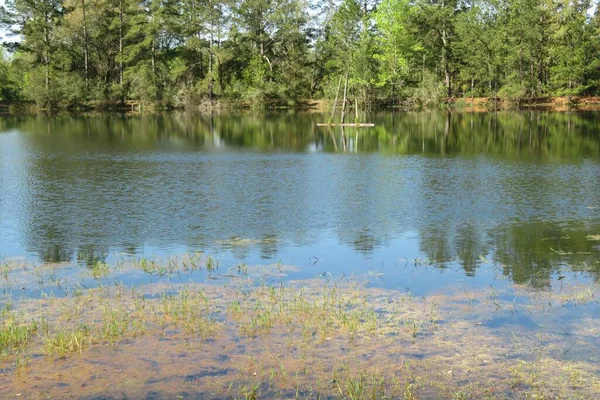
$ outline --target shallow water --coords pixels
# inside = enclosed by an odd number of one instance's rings
[[[29,398],[388,398],[596,398],[600,393],[597,365],[600,360],[598,336],[598,289],[591,286],[567,286],[551,291],[531,292],[531,288],[514,285],[502,291],[455,286],[446,292],[421,298],[389,289],[365,288],[355,281],[342,279],[328,282],[308,280],[283,286],[255,286],[238,276],[226,286],[199,284],[176,285],[152,284],[132,289],[110,285],[67,298],[34,300],[22,304],[17,314],[6,314],[11,319],[23,314],[28,321],[44,315],[47,325],[25,350],[17,351],[20,367],[0,362],[0,397],[22,396]],[[69,334],[86,325],[82,348],[63,352],[48,349],[48,342],[56,343],[58,335]]]

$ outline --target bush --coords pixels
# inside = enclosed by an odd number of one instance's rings
[[[85,99],[85,85],[83,79],[78,76],[60,72],[52,71],[49,77],[49,84],[46,88],[46,76],[44,67],[37,67],[25,73],[24,80],[24,94],[27,99],[34,101],[39,108],[47,110],[65,109],[80,105]]]
[[[507,101],[513,103],[517,103],[524,99],[527,91],[525,87],[522,83],[515,82],[511,82],[503,86],[498,92],[498,97],[504,101]]]
[[[433,74],[426,72],[423,77],[422,83],[413,93],[411,100],[412,103],[422,107],[429,108],[436,107],[443,103],[446,93],[446,88],[442,82],[436,80]]]

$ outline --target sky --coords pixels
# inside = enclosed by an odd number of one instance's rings
[[[0,28],[0,43],[4,37],[5,32],[4,29]],[[0,7],[4,6],[5,2],[5,0],[0,0]]]

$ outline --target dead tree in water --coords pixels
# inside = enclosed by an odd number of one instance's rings
[[[342,79],[342,75],[340,75],[340,76],[336,92],[336,95],[332,110],[331,116],[331,120],[332,122],[335,115],[335,112],[337,108],[337,105],[339,96],[339,92],[341,87]]]
[[[341,116],[341,124],[345,123],[344,122],[346,108],[347,98],[348,75],[348,70],[346,71],[345,80],[344,91],[342,107]]]

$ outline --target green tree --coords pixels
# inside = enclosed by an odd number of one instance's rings
[[[553,4],[556,8],[556,12],[552,16],[550,32],[552,41],[549,53],[551,58],[550,79],[552,91],[557,95],[566,95],[570,97],[582,93],[587,89],[585,77],[590,60],[588,52],[591,30],[587,23],[587,11],[591,5],[589,0],[577,1],[570,1],[562,0]]]
[[[456,39],[452,53],[457,54],[458,70],[457,83],[455,87],[457,94],[476,96],[496,96],[498,83],[501,78],[504,67],[504,52],[503,35],[501,19],[502,15],[498,12],[500,4],[497,0],[474,1],[469,9],[457,16],[455,25],[456,33]]]
[[[548,52],[549,32],[549,8],[538,0],[508,0],[503,6],[505,14],[502,22],[505,27],[503,34],[506,48],[506,79],[500,92],[501,96],[513,101],[519,101],[524,98],[539,96],[545,94],[548,77]]]
[[[0,47],[0,101],[3,101],[7,99],[8,95],[9,86],[10,84],[8,80],[9,65],[7,61],[5,60],[2,47]]]
[[[453,45],[455,38],[455,24],[457,16],[462,10],[458,0],[419,0],[415,3],[417,8],[413,20],[414,25],[413,27],[420,37],[424,46],[427,50],[425,57],[430,61],[430,65],[436,70],[440,71],[449,97],[452,93],[452,78],[455,68],[455,58],[453,52]]]
[[[416,66],[414,60],[418,60],[423,50],[422,46],[410,31],[409,26],[414,9],[408,0],[383,0],[379,5],[374,15],[377,29],[377,45],[378,51],[374,56],[380,62],[377,86],[389,94],[390,99],[394,103],[398,92],[402,90],[405,82],[409,80],[414,72]]]
[[[58,46],[55,34],[56,29],[60,22],[64,9],[61,0],[8,0],[3,14],[2,23],[14,34],[19,35],[23,38],[18,48],[32,68],[25,77],[25,91],[27,96],[44,108],[55,108],[62,98],[56,66],[58,62],[55,56]]]
[[[367,2],[362,3],[356,0],[344,0],[335,11],[327,24],[323,40],[322,49],[326,60],[324,66],[325,72],[324,76],[328,83],[330,93],[336,89],[339,77],[347,74],[349,79],[349,92],[351,97],[360,98],[363,107],[369,108],[374,95],[374,90],[378,81],[378,60],[379,56],[375,33],[375,26],[373,18],[374,7]]]
[[[245,98],[256,104],[261,104],[273,100],[283,100],[292,104],[300,97],[308,93],[309,59],[308,54],[306,25],[307,21],[306,6],[298,0],[244,0],[234,6],[235,23],[238,27],[229,34],[237,48],[237,63],[241,70],[242,91],[245,92]]]

